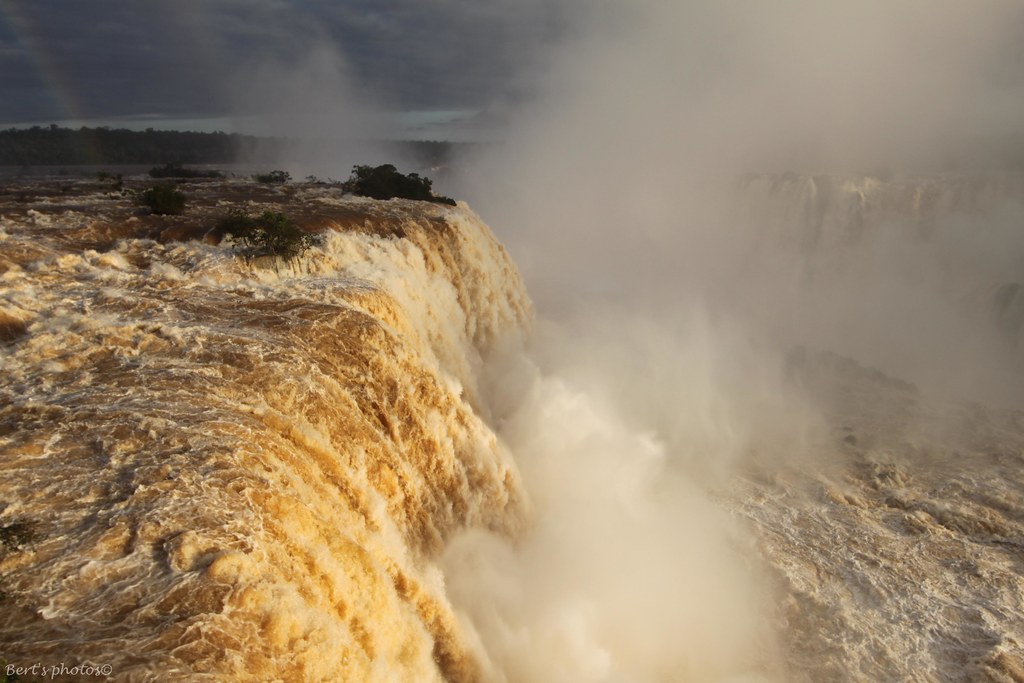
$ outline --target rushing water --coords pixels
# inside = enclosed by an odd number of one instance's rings
[[[2,249],[4,265],[3,522],[30,525],[37,540],[4,557],[3,655],[12,662],[89,660],[109,664],[120,678],[307,680],[394,680],[467,679],[471,670],[440,577],[430,562],[454,530],[468,525],[499,529],[515,528],[520,502],[515,468],[480,415],[475,373],[495,340],[527,322],[530,308],[514,268],[485,226],[467,209],[449,211],[396,202],[369,206],[359,231],[327,232],[325,244],[302,260],[302,274],[248,266],[226,246],[131,239],[104,243],[102,224],[135,221],[130,210],[100,195],[84,195],[50,213],[45,202],[4,223]],[[333,198],[310,196],[330,215]]]
[[[936,384],[939,390],[965,387],[1008,401],[1021,355],[1011,285],[1024,279],[1011,256],[982,278],[974,260],[956,260],[959,222],[944,217],[1011,224],[1014,214],[989,209],[1017,199],[1017,186],[794,177],[748,177],[737,206],[762,232],[757,249],[778,251],[749,275],[789,286],[812,282],[801,311],[813,311],[864,274],[888,277],[876,246],[912,249],[911,292],[937,302],[947,330],[975,327],[972,355],[927,354],[906,376],[866,365],[892,357],[870,339],[834,335],[832,318],[817,316],[807,347],[754,339],[744,327],[703,314],[660,321],[620,311],[613,317],[537,322],[515,267],[485,224],[464,204],[457,207],[343,197],[329,185],[260,189],[240,180],[193,183],[185,218],[143,216],[127,200],[95,181],[33,180],[9,188],[0,209],[0,655],[14,665],[107,664],[114,680],[448,681],[1024,681],[1024,414],[929,392],[937,363],[970,359],[978,348],[992,348],[991,362],[974,365],[1002,382]],[[325,241],[292,265],[242,260],[211,228],[229,207],[283,210],[323,233]],[[736,296],[756,311],[763,300]]]

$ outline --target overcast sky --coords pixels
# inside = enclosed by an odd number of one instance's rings
[[[155,116],[159,119],[240,115],[239,94],[253,74],[301,69],[311,53],[328,51],[345,82],[346,96],[371,98],[377,105],[393,111],[480,110],[527,97],[529,71],[566,28],[566,0],[345,0],[88,0],[0,0],[0,123],[12,123]],[[259,96],[250,91],[242,100],[246,107],[258,106]]]
[[[341,129],[357,137],[391,137],[397,129],[377,124],[403,111],[407,135],[411,121],[444,123],[447,111],[462,119],[461,129],[499,125],[523,103],[540,102],[540,113],[528,119],[530,136],[550,121],[568,117],[566,133],[590,128],[582,124],[597,118],[608,127],[589,138],[621,136],[626,130],[657,131],[657,149],[686,130],[693,140],[713,141],[719,155],[726,142],[743,150],[775,145],[807,158],[869,147],[883,151],[912,142],[917,151],[932,149],[956,138],[966,145],[1020,135],[1024,111],[1024,5],[1018,0],[866,0],[842,3],[811,0],[306,0],[0,0],[0,125],[72,121],[183,128],[332,137]],[[438,140],[453,129],[437,125],[421,133]],[[703,120],[716,135],[698,132]]]

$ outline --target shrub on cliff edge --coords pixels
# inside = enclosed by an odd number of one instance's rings
[[[264,174],[255,174],[251,177],[258,182],[266,184],[283,184],[288,182],[292,179],[290,173],[280,170],[275,170]]]
[[[344,185],[346,190],[355,194],[381,200],[396,198],[401,198],[438,203],[455,206],[455,200],[434,194],[432,190],[432,181],[415,173],[405,174],[399,173],[394,165],[386,164],[381,166],[355,165],[349,179]]]
[[[279,258],[289,262],[302,255],[307,249],[320,243],[320,236],[306,232],[282,213],[267,211],[258,216],[250,216],[240,211],[234,211],[217,223],[218,230],[223,233],[230,233],[234,242],[241,244],[250,256],[271,256],[275,261]]]
[[[138,195],[138,201],[143,205],[149,208],[153,214],[162,215],[178,215],[184,212],[185,204],[185,195],[170,185],[155,185]]]

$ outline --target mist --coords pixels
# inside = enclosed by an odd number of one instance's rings
[[[801,2],[666,8],[652,2],[604,13],[600,6],[582,18],[577,39],[567,45],[536,90],[542,94],[510,127],[507,144],[474,166],[460,189],[509,244],[541,309],[563,315],[612,305],[650,308],[658,315],[694,304],[768,328],[781,342],[825,344],[937,389],[1006,401],[1015,393],[995,380],[1018,353],[984,330],[996,288],[1023,279],[1020,168],[1006,165],[1021,140],[1016,123],[1024,112],[1021,39],[1024,15],[1015,3],[993,1],[970,5],[903,1],[837,7]],[[993,353],[1000,358],[980,371],[987,380],[949,382],[949,366],[976,367]],[[750,190],[750,173],[777,179]],[[782,173],[802,179],[781,188]],[[923,351],[930,361],[903,366]]]
[[[458,187],[511,249],[539,310],[538,332],[511,373],[494,382],[491,400],[501,407],[497,427],[521,468],[535,511],[532,532],[513,542],[477,532],[453,544],[444,564],[449,590],[496,681],[786,680],[771,629],[771,592],[742,530],[712,501],[753,463],[807,462],[826,469],[837,451],[823,447],[827,416],[787,376],[787,353],[830,351],[919,386],[928,400],[966,399],[1021,406],[1024,371],[1020,340],[993,325],[993,297],[1000,287],[1024,280],[1024,188],[1019,179],[1024,14],[1015,2],[905,2],[835,4],[813,2],[593,5],[578,13],[576,29],[535,87],[536,99],[515,117],[502,146],[472,163]]]
[[[314,38],[305,48],[292,55],[264,56],[240,65],[232,82],[234,110],[245,116],[244,126],[256,135],[276,139],[272,150],[254,150],[258,158],[275,157],[271,163],[297,177],[313,176],[343,180],[355,164],[376,164],[398,161],[387,143],[394,138],[397,130],[385,105],[372,92],[361,88],[343,54],[328,41]]]

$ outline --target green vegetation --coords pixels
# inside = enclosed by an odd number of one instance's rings
[[[101,182],[111,182],[111,189],[120,193],[124,191],[124,184],[123,175],[120,173],[113,173],[105,171],[97,171],[96,176],[97,180]]]
[[[231,163],[243,158],[279,158],[284,141],[236,134],[146,130],[134,131],[124,129],[90,128],[69,129],[52,125],[44,128],[38,126],[26,129],[9,129],[0,131],[0,165],[28,166],[37,165],[142,164],[214,164]]]
[[[170,185],[155,185],[138,195],[139,203],[149,208],[152,213],[158,215],[179,215],[184,212],[185,204],[185,195]]]
[[[19,521],[0,527],[0,560],[10,551],[18,551],[24,546],[38,541],[40,537],[36,529],[36,525],[31,522]],[[5,581],[4,577],[0,576],[0,603],[4,602],[9,596],[4,586]]]
[[[217,223],[218,231],[232,236],[232,240],[243,247],[247,256],[270,256],[275,262],[279,258],[286,261],[290,261],[302,255],[307,249],[320,243],[320,236],[306,232],[282,213],[267,211],[258,216],[250,216],[240,211],[234,211]]]
[[[19,665],[13,662],[9,662],[5,657],[0,656],[0,683],[35,683],[39,681],[51,680],[54,676],[46,677],[40,677],[38,674],[43,672],[43,667],[39,664],[34,663],[30,665],[23,663]]]
[[[21,550],[23,546],[39,541],[41,537],[37,530],[35,522],[30,521],[18,521],[0,527],[0,560],[9,552]],[[25,678],[15,671],[8,672],[8,661],[5,656],[0,656],[0,683],[28,683],[32,681],[41,680],[34,676]],[[11,609],[11,605],[4,603],[13,598],[6,590],[6,578],[0,575],[0,603],[6,611]]]
[[[0,528],[0,550],[17,550],[23,545],[31,543],[38,539],[38,535],[33,524],[29,522],[15,522]]]
[[[168,163],[161,166],[150,169],[149,175],[154,178],[198,179],[205,178],[223,178],[223,174],[215,170],[201,170],[184,167],[178,163]]]
[[[290,173],[280,170],[275,170],[265,174],[256,174],[251,177],[258,182],[270,184],[281,184],[289,182],[292,179]]]
[[[260,137],[220,132],[209,133],[155,130],[136,131],[104,127],[71,129],[51,125],[19,129],[0,130],[0,165],[31,166],[113,165],[117,164],[148,165],[224,164],[241,162],[269,164],[288,157],[291,141],[284,138]],[[451,165],[459,157],[479,147],[479,143],[456,143],[437,141],[395,141],[379,141],[389,152],[425,168]]]
[[[397,197],[439,203],[453,206],[457,203],[450,198],[433,194],[432,181],[415,173],[401,174],[391,163],[375,167],[364,165],[354,166],[352,174],[345,184],[345,189],[355,194],[383,200]]]
[[[15,672],[7,673],[9,663],[6,658],[0,657],[0,683],[22,683],[23,679]]]

